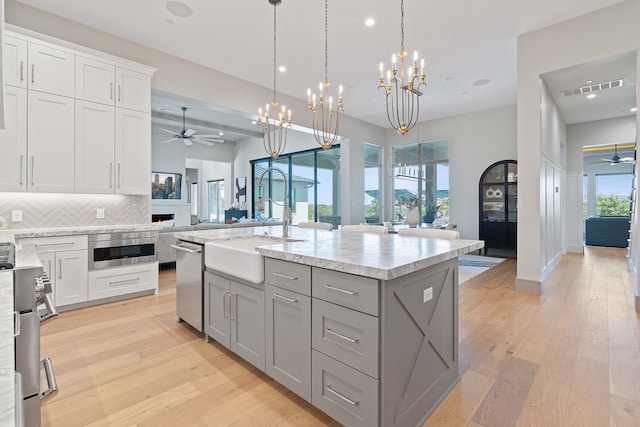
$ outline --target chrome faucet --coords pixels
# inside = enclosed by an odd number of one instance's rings
[[[259,179],[258,183],[258,187],[262,187],[262,182],[264,175],[271,171],[277,171],[283,176],[284,186],[284,199],[282,205],[269,197],[264,197],[260,193],[258,197],[257,210],[264,210],[263,197],[270,201],[279,206],[283,206],[283,228],[282,237],[285,238],[289,237],[288,230],[288,224],[292,217],[291,210],[288,205],[288,190],[289,184],[287,180],[287,177],[283,171],[277,168],[273,167],[269,167],[262,173]]]

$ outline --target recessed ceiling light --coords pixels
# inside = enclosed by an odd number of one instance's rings
[[[167,113],[171,113],[174,111],[170,108],[166,107],[161,107],[159,110],[159,111]]]
[[[166,22],[168,24],[174,24],[174,21],[170,19],[166,19],[165,23]]]
[[[596,97],[597,95],[592,93],[590,94],[589,94],[585,97],[588,99],[592,99]]]
[[[371,26],[375,25],[375,19],[373,18],[367,18],[365,21],[365,25],[370,27]]]
[[[630,110],[630,112],[637,112],[637,107],[632,107]]]
[[[282,72],[286,72],[287,70],[286,66],[282,65],[279,67],[279,71]]]
[[[588,80],[584,83],[589,84],[593,83],[593,80]]]
[[[486,85],[490,83],[490,79],[481,79],[474,81],[472,84],[475,86],[482,86]]]
[[[181,2],[177,1],[170,1],[166,3],[166,9],[172,14],[178,17],[185,18],[189,17],[193,15],[193,10],[187,5]]]
[[[462,95],[469,95],[470,93],[470,91],[464,91],[463,90]]]
[[[219,132],[218,134],[219,136],[223,136],[225,134],[223,132]]]
[[[251,122],[253,125],[256,125],[257,123],[255,120]]]
[[[454,79],[450,76],[445,77],[443,78],[443,82],[448,83],[446,82],[450,82]]]

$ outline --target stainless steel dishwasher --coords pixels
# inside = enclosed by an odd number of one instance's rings
[[[180,241],[175,245],[170,246],[176,250],[176,312],[178,321],[183,320],[199,331],[203,333],[203,260],[204,256],[203,245],[184,241]]]

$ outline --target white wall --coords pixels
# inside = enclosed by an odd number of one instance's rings
[[[520,224],[525,223],[527,227],[518,227],[518,262],[516,287],[541,292],[544,278],[547,274],[540,262],[544,254],[543,235],[547,233],[541,222],[540,211],[541,171],[543,160],[542,151],[546,150],[541,133],[540,101],[541,97],[540,76],[545,73],[609,57],[613,55],[637,51],[640,47],[640,28],[637,24],[637,18],[640,14],[640,1],[625,1],[616,5],[518,37],[518,94],[517,107],[518,139]],[[639,245],[635,250],[633,246],[631,264],[637,263]]]
[[[449,140],[450,200],[450,222],[457,224],[462,238],[477,239],[479,231],[479,201],[478,188],[480,176],[486,168],[496,161],[512,159],[516,159],[516,106],[505,107],[438,119],[419,123],[420,142],[443,140]],[[391,129],[386,132],[390,147],[408,144],[415,144],[417,135],[415,129],[404,138]],[[387,200],[391,200],[391,189],[386,190]],[[386,149],[384,154],[388,154],[390,149]]]

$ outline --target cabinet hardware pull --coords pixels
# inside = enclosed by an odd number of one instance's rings
[[[21,326],[20,319],[20,314],[18,311],[14,311],[14,337],[16,337],[20,335],[20,324]]]
[[[325,389],[333,394],[351,405],[356,406],[360,405],[359,404],[359,400],[352,400],[344,396],[331,388],[331,384],[326,384]]]
[[[61,279],[62,279],[62,259],[59,259],[59,264],[58,273],[59,271],[58,278]]]
[[[31,185],[34,185],[34,157],[36,156],[31,156]]]
[[[116,281],[111,281],[110,280],[109,285],[114,285],[128,283],[138,281],[141,279],[138,277],[136,277],[136,278],[124,280]]]
[[[323,286],[327,289],[339,292],[354,296],[357,295],[359,295],[359,291],[352,291],[346,290],[332,286],[332,285],[327,284]]]
[[[119,103],[121,100],[121,85],[118,85],[118,90],[117,99]]]
[[[297,280],[298,278],[294,276],[289,276],[281,273],[275,272],[271,273],[275,276],[288,279],[291,280]]]
[[[229,293],[229,307],[230,319],[231,321],[235,321],[234,313],[235,309],[235,304],[237,304],[237,294],[231,293]]]
[[[19,184],[21,185],[24,183],[23,178],[24,155],[20,155],[20,173],[19,171],[20,180]]]
[[[297,303],[300,301],[297,299],[293,299],[283,296],[278,293],[274,293],[273,296],[289,302],[293,303]]]
[[[223,316],[224,318],[228,318],[229,316],[227,310],[227,297],[228,293],[226,290],[223,294]]]
[[[193,255],[201,253],[201,249],[196,249],[198,250],[191,249],[178,245],[170,245],[170,247],[176,249],[176,250],[186,252]]]
[[[33,85],[35,82],[35,78],[34,80],[35,74],[35,64],[32,64],[32,77],[31,81]]]
[[[351,338],[341,334],[334,331],[329,327],[328,326],[325,330],[326,332],[336,336],[342,339],[352,343],[359,343],[361,339],[357,338]]]
[[[24,61],[20,61],[20,81],[21,83],[24,79]]]
[[[113,188],[113,163],[109,163],[109,184],[110,188]]]
[[[35,247],[46,247],[50,246],[69,245],[73,245],[76,243],[74,242],[62,242],[58,243],[46,243],[34,244]]]
[[[121,167],[120,163],[117,163],[117,187],[120,188],[121,184]]]
[[[110,100],[113,100],[113,83],[110,83],[110,90],[109,88],[110,94]]]

